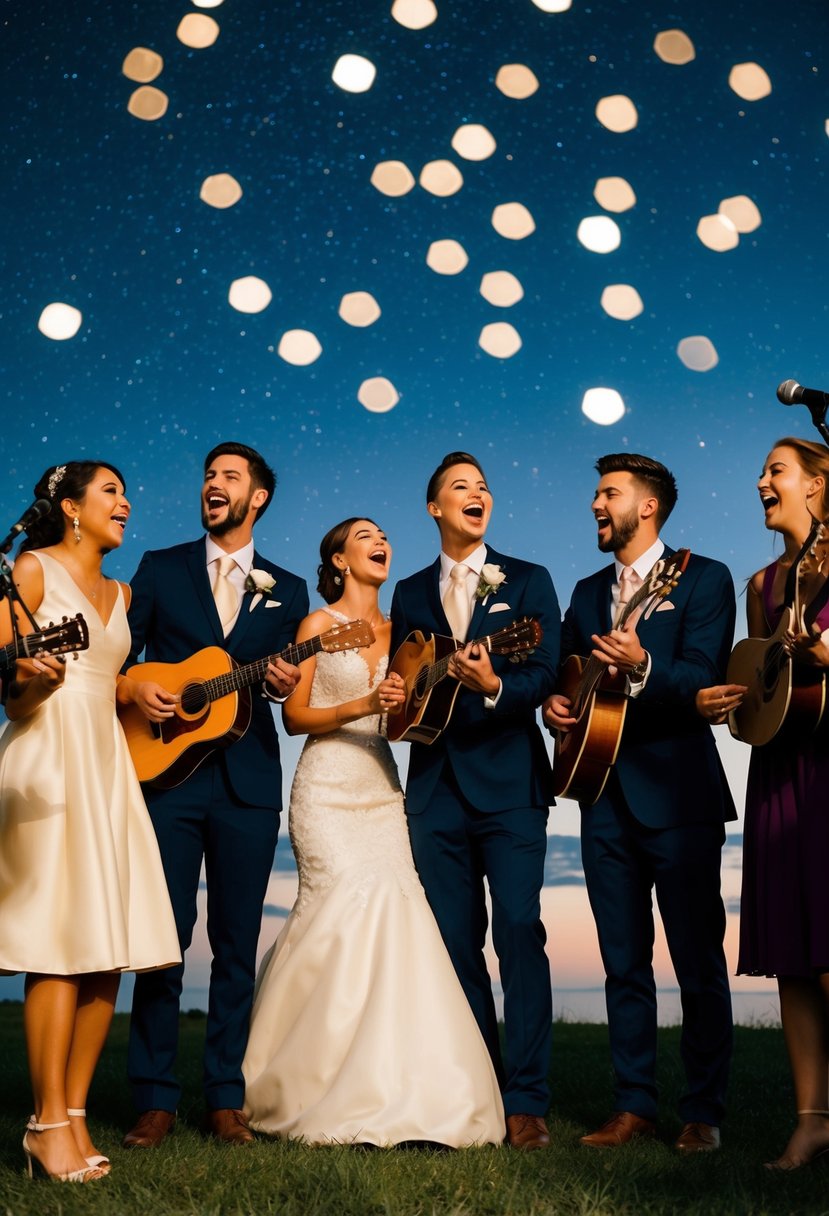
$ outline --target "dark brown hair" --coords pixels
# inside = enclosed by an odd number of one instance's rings
[[[661,527],[670,515],[676,503],[678,495],[675,478],[666,466],[651,458],[635,453],[615,453],[600,457],[594,466],[601,476],[615,472],[627,472],[651,494],[657,499],[658,505],[656,516],[657,529]]]
[[[808,477],[822,477],[824,481],[824,486],[819,513],[819,517],[825,519],[829,512],[829,447],[820,443],[789,436],[776,440],[772,448],[787,447],[794,451],[801,467]]]
[[[20,547],[19,552],[44,548],[59,543],[63,538],[66,527],[66,519],[60,505],[64,499],[69,498],[79,503],[83,502],[87,488],[101,467],[111,471],[126,489],[124,477],[116,466],[108,462],[85,460],[66,462],[65,466],[49,466],[33,489],[35,499],[45,499],[51,503],[50,511],[34,523],[28,530],[27,538]],[[62,467],[64,471],[57,477],[58,470]]]
[[[273,498],[276,486],[276,474],[261,455],[254,449],[245,444],[229,441],[216,446],[208,453],[204,463],[205,474],[219,455],[233,455],[245,459],[249,466],[252,489],[266,489],[268,496],[264,503],[257,510],[256,521],[264,514]]]
[[[439,466],[435,470],[429,480],[426,493],[426,499],[427,505],[435,500],[437,494],[440,490],[447,473],[452,467],[463,464],[467,464],[476,468],[483,480],[487,480],[481,465],[475,457],[465,452],[453,452],[445,455]]]
[[[350,531],[356,523],[364,521],[378,528],[378,526],[369,516],[349,517],[333,527],[325,534],[320,544],[320,564],[317,569],[318,580],[317,591],[328,604],[335,602],[343,593],[343,573],[333,564],[333,557],[337,554],[342,553]]]

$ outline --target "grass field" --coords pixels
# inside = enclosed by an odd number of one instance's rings
[[[553,1062],[552,1148],[527,1155],[495,1148],[463,1151],[324,1149],[261,1140],[249,1149],[235,1149],[205,1140],[198,1131],[202,1112],[199,1082],[204,1016],[183,1017],[181,1071],[185,1092],[176,1132],[159,1150],[124,1152],[117,1145],[134,1116],[125,1077],[127,1019],[118,1015],[90,1100],[91,1121],[100,1149],[112,1155],[113,1171],[108,1180],[83,1187],[27,1180],[20,1143],[30,1105],[19,1005],[0,1003],[0,1216],[73,1216],[76,1212],[115,1216],[255,1216],[312,1216],[650,1216],[679,1213],[695,1216],[759,1216],[766,1214],[829,1214],[829,1168],[817,1167],[782,1176],[764,1171],[761,1163],[781,1151],[791,1126],[791,1095],[780,1031],[766,1028],[738,1028],[728,1121],[723,1130],[723,1149],[716,1154],[681,1160],[670,1146],[680,1127],[674,1108],[681,1081],[677,1028],[660,1030],[660,1081],[662,1104],[659,1140],[604,1153],[579,1147],[578,1136],[603,1120],[612,1105],[606,1026],[557,1023]]]

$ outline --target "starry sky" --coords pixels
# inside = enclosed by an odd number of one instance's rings
[[[123,468],[133,511],[124,545],[108,562],[109,572],[129,578],[144,551],[196,535],[202,458],[215,442],[233,437],[259,448],[279,471],[278,498],[256,532],[260,551],[312,581],[321,534],[343,516],[368,513],[386,529],[396,552],[392,580],[432,560],[437,534],[423,507],[425,482],[445,451],[464,447],[482,459],[494,494],[492,544],[549,566],[565,604],[575,581],[599,565],[589,507],[598,454],[627,448],[663,459],[677,475],[681,496],[665,538],[728,562],[738,584],[773,555],[753,487],[771,441],[788,431],[817,438],[805,408],[784,409],[774,396],[781,379],[829,389],[827,276],[829,130],[829,25],[825,0],[671,0],[574,0],[568,11],[546,13],[529,0],[436,0],[438,19],[422,30],[407,29],[390,15],[391,0],[227,0],[207,10],[187,3],[13,0],[4,6],[4,266],[0,312],[5,475],[0,484],[0,520],[17,520],[43,467],[66,459],[100,455]],[[417,185],[398,198],[371,185],[376,164],[401,160],[417,180],[425,163],[451,160],[464,176],[461,190],[442,198]],[[160,54],[167,112],[155,122],[135,118],[126,107],[139,84],[122,74],[124,58],[137,46]],[[752,199],[762,222],[725,253],[707,248],[696,235],[698,222],[734,195]],[[359,95],[337,87],[331,71],[342,54],[364,55],[377,68],[373,86]],[[597,385],[617,390],[626,410],[612,426],[597,425],[581,412],[583,394]],[[611,215],[621,235],[615,252],[593,253],[576,236],[582,218]],[[37,329],[42,309],[59,300],[81,311],[76,336],[53,341]],[[230,284],[249,275],[266,282],[273,298],[263,312],[245,314],[228,303]],[[515,200],[530,211],[536,229],[524,239],[507,239],[492,227],[493,208]],[[313,364],[295,367],[277,353],[283,333],[312,331],[323,349]],[[630,284],[644,303],[638,317],[620,321],[602,309],[602,292],[610,284]],[[745,62],[760,65],[772,86],[767,96],[747,101],[729,86],[730,71]],[[508,308],[480,295],[481,276],[501,269],[518,278],[524,297]],[[493,357],[478,344],[482,328],[495,321],[512,324],[522,345],[510,358]],[[484,160],[465,160],[452,145],[465,123],[484,125],[497,146]],[[210,15],[220,30],[212,47],[188,48],[175,33],[187,13]],[[507,63],[529,66],[540,87],[523,101],[504,95],[494,80]],[[636,107],[633,130],[609,131],[595,115],[600,99],[622,94]],[[696,56],[683,66],[662,61],[653,46],[659,32],[679,29],[691,40]],[[243,197],[225,210],[200,199],[204,179],[226,172],[239,181]],[[437,274],[425,261],[431,243],[457,240],[469,263],[455,275]],[[381,316],[362,329],[337,315],[344,294],[371,292]],[[626,179],[637,201],[624,212],[610,212],[593,197],[599,178]],[[357,397],[363,381],[387,377],[400,399],[387,413],[370,412]],[[676,348],[688,336],[706,336],[719,360],[704,373],[685,366]]]

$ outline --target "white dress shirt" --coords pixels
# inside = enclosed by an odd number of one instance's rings
[[[238,608],[233,618],[226,623],[225,636],[227,637],[235,625],[241,608],[245,591],[245,580],[252,566],[254,553],[254,544],[252,539],[247,545],[231,554],[227,554],[208,534],[206,540],[206,563],[211,589],[216,579],[218,559],[227,556],[232,558],[235,564],[226,577],[237,592],[238,600]]]
[[[482,542],[471,554],[464,558],[462,563],[468,567],[466,581],[471,606],[470,619],[474,608],[474,597],[480,582],[483,567],[487,559],[487,545]],[[441,565],[439,583],[439,594],[442,603],[450,585],[452,569],[459,563],[441,550],[440,557]],[[500,697],[502,689],[502,683],[499,677],[499,689],[492,697],[484,695],[484,706],[488,709],[494,708]]]

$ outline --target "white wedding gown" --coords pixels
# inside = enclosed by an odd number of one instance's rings
[[[358,1143],[387,1146],[409,1141],[430,1141],[453,1147],[503,1141],[504,1115],[497,1082],[487,1050],[453,969],[413,865],[398,776],[388,743],[379,733],[378,715],[308,739],[297,766],[290,802],[290,832],[299,872],[298,899],[279,937],[264,959],[257,980],[250,1036],[243,1067],[246,1084],[246,1112],[256,1130],[315,1144]],[[325,708],[367,695],[371,675],[361,653],[319,654],[309,705]],[[384,657],[374,679],[374,687],[383,678],[388,663]]]

